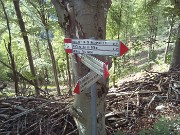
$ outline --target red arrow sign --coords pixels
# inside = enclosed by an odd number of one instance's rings
[[[121,56],[126,53],[129,49],[127,47],[124,43],[120,42],[120,56]]]
[[[80,94],[80,85],[79,81],[78,81],[75,87],[74,92],[74,93],[79,94]]]
[[[79,94],[85,91],[86,90],[92,85],[98,81],[101,77],[102,76],[100,76],[96,73],[93,71],[90,72],[85,76],[83,78],[79,79],[75,87],[74,92],[74,93]]]

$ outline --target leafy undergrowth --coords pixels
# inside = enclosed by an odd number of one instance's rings
[[[180,133],[180,118],[178,117],[177,119],[170,117],[166,115],[167,116],[162,116],[158,121],[154,123],[153,128],[149,129],[144,130],[146,129],[144,129],[139,133],[142,135],[179,135]]]
[[[106,103],[106,129],[108,134],[110,135],[114,134],[119,135],[123,134],[130,135],[159,135],[157,134],[167,135],[171,134],[173,135],[180,134],[180,90],[179,71],[175,70],[173,71],[165,72],[161,73],[153,72],[147,72],[139,75],[139,77],[135,77],[131,76],[132,79],[123,80],[116,89],[111,88],[107,96]],[[45,135],[49,134],[54,135],[59,134],[74,135],[78,134],[78,132],[73,119],[69,113],[68,110],[71,104],[72,98],[67,96],[62,96],[55,99],[51,99],[30,97],[15,97],[0,99],[0,135],[13,134],[41,134]],[[71,101],[67,101],[69,98]]]

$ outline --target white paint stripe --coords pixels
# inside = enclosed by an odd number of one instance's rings
[[[78,55],[81,59],[82,63],[98,74],[102,76],[104,76],[104,64],[106,64],[101,61],[92,56],[87,57],[89,56],[87,55],[82,55],[80,54]]]
[[[85,45],[83,44],[94,45],[112,45],[119,46],[120,41],[114,40],[100,40],[86,39],[72,39],[72,43],[74,44]]]
[[[119,56],[119,52],[115,51],[106,51],[92,50],[78,49],[73,49],[73,52],[71,53],[78,54],[84,54],[88,55],[86,54],[90,55],[97,54],[97,55],[110,56]]]
[[[79,80],[80,84],[80,92],[84,92],[84,90],[86,90],[95,83],[102,77],[100,76],[96,73],[94,71],[90,71],[88,74]]]
[[[72,49],[72,43],[65,43],[65,49]]]
[[[99,66],[103,69],[105,67],[103,67],[105,63],[90,55],[83,55],[86,57],[91,61],[98,65]]]
[[[119,46],[107,45],[90,45],[86,44],[86,45],[72,44],[72,48],[74,49],[78,49],[81,50],[81,49],[86,50],[90,50],[105,51],[112,51],[119,52]]]

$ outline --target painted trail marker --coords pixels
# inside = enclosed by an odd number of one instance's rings
[[[93,54],[109,56],[121,56],[126,53],[128,49],[123,43],[119,41],[107,40],[103,40],[83,39],[77,39],[65,38],[64,40],[66,53],[72,53],[77,54],[81,58],[81,62],[89,68],[92,70],[86,75],[80,79],[78,81],[75,87],[74,92],[77,94],[79,94],[91,87],[91,103],[92,123],[92,131],[93,135],[97,135],[97,123],[96,98],[96,84],[95,84],[102,76],[105,79],[109,77],[109,72],[106,64],[103,62],[92,56],[90,56]],[[92,54],[91,55],[87,55],[90,54]]]
[[[86,90],[95,83],[102,77],[100,76],[96,73],[94,71],[90,71],[87,75],[80,79],[78,81],[75,87],[74,92],[74,93],[79,94],[85,91]]]
[[[65,50],[67,53],[82,54],[88,54],[90,55],[95,54],[99,55],[114,56],[121,56],[127,52],[128,50],[128,49],[121,41],[113,40],[102,40],[84,39],[77,39],[65,38],[64,40],[65,46]]]
[[[127,52],[129,50],[128,49],[121,41],[113,40],[104,40],[84,39],[77,39],[65,38],[64,41],[65,45],[65,49],[66,53],[71,53],[78,54],[81,60],[81,62],[93,71],[96,73],[91,72],[89,73],[85,76],[83,78],[79,79],[74,90],[74,92],[78,94],[82,92],[83,92],[83,90],[88,88],[96,82],[102,77],[105,79],[109,77],[109,72],[107,67],[105,63],[90,55],[87,54],[94,54],[110,56],[121,56]]]
[[[68,38],[65,38],[64,41],[65,45],[65,49],[66,53],[72,53],[72,39]]]
[[[105,79],[109,77],[109,72],[107,67],[105,63],[92,56],[88,55],[83,55],[79,54],[78,56],[81,58],[81,62],[89,68],[101,76],[103,76]]]

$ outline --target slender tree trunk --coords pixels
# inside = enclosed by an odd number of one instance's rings
[[[153,36],[152,31],[153,31],[152,24],[153,23],[152,16],[152,12],[150,12],[148,17],[149,21],[149,25],[148,23],[149,27],[148,25],[149,29],[148,27],[149,31],[149,38],[148,51],[148,64],[151,60],[152,56],[151,52],[152,54],[152,43],[153,45],[152,38],[152,34]]]
[[[117,58],[113,57],[113,61],[112,59],[114,65],[113,66],[113,77],[112,75],[113,86],[115,89],[116,85],[115,87],[116,82],[115,84],[116,80],[116,67],[117,69],[116,64],[116,59]]]
[[[44,85],[45,86],[45,90],[47,90],[46,76],[46,73],[47,67],[42,67],[41,70],[42,70],[42,74],[41,75],[43,79],[41,83],[41,85]],[[38,40],[35,40],[36,47],[37,49],[39,59],[40,58],[42,58],[41,53],[40,49],[41,51]],[[39,79],[38,80],[40,83]]]
[[[33,60],[32,58],[31,49],[30,47],[28,38],[25,26],[21,13],[19,5],[19,0],[13,0],[14,5],[16,13],[18,20],[19,26],[21,30],[22,36],[24,41],[27,54],[28,59],[31,72],[31,73],[33,77],[33,81],[35,85],[35,88],[36,96],[40,95],[40,93],[38,87],[38,82],[36,76],[36,72],[34,66]]]
[[[153,13],[155,12],[151,11],[149,14],[149,34],[150,32],[149,37],[149,42],[148,57],[148,62],[151,62],[149,61],[154,60],[154,45],[153,45],[156,40],[157,32],[158,28],[157,30],[158,20],[158,16]]]
[[[65,0],[60,3],[56,0],[52,0],[53,4],[57,11],[59,19],[59,23],[61,27],[64,31],[66,37],[73,38],[78,38],[82,39],[87,38],[105,39],[106,33],[106,18],[107,12],[111,4],[109,0],[94,0],[90,1],[84,0],[68,0],[70,1]],[[79,130],[79,135],[92,135],[92,128],[91,105],[91,98],[90,89],[87,89],[87,93],[82,93],[78,95],[75,95],[75,99],[72,107],[70,110],[71,114],[73,115]],[[108,92],[107,81],[102,79],[97,83],[97,115],[98,113],[97,120],[97,135],[106,135],[105,124],[105,97]],[[85,66],[78,60],[77,55],[73,55],[73,60],[72,58],[73,66],[73,72],[74,78],[76,82],[81,78],[86,75],[90,70]],[[96,58],[98,58],[104,62],[107,58],[100,56]]]
[[[172,29],[174,25],[174,17],[175,17],[173,14],[169,24],[169,26],[170,24],[169,29],[168,42],[165,50],[164,61],[164,63],[167,63],[167,56],[169,48],[169,47],[171,41]]]
[[[61,95],[60,86],[58,78],[58,73],[57,66],[53,50],[51,40],[50,42],[49,32],[48,23],[48,19],[49,19],[47,14],[49,14],[45,12],[45,8],[44,5],[46,1],[42,0],[43,1],[38,1],[39,5],[39,8],[37,8],[37,7],[34,3],[30,1],[30,4],[36,9],[43,24],[46,32],[47,41],[48,45],[48,48],[50,55],[52,63],[54,76],[56,87],[58,96],[59,95]]]
[[[19,88],[18,84],[19,80],[18,75],[16,73],[16,66],[13,53],[12,54],[12,49],[11,45],[12,47],[11,36],[11,32],[9,22],[8,16],[3,2],[1,1],[3,0],[0,0],[1,4],[3,8],[4,14],[6,19],[8,31],[9,33],[9,42],[7,47],[6,48],[10,58],[10,63],[12,68],[13,74],[13,80],[15,84],[15,91],[16,95],[19,95]]]
[[[47,68],[45,68],[45,90],[49,93],[47,86],[48,86],[49,81],[49,77]]]
[[[70,95],[72,95],[72,86],[71,85],[72,83],[70,70],[69,57],[67,53],[66,52],[66,57],[67,65],[68,79],[69,90],[68,93]]]
[[[49,37],[49,33],[47,27],[46,29],[46,33],[48,44],[48,48],[50,55],[52,63],[54,76],[55,81],[57,90],[57,94],[60,95],[61,95],[59,82],[58,79],[58,75],[57,68],[56,64],[57,66],[55,59],[53,50],[51,42]]]
[[[69,85],[67,83],[68,78],[66,81],[66,74],[65,76],[66,72],[66,68],[65,70],[64,66],[60,67],[62,68],[60,71],[63,79],[63,83],[64,87],[65,85]]]

